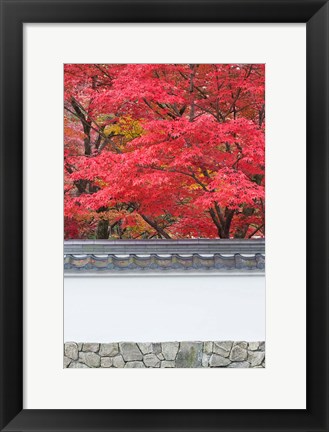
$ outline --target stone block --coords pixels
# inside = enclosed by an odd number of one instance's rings
[[[101,362],[100,361],[101,358],[100,357],[98,354],[90,352],[80,352],[79,357],[79,361],[86,364],[89,367],[96,368],[100,367]]]
[[[68,367],[69,368],[89,368],[88,366],[83,363],[73,361],[73,363],[72,361]]]
[[[67,342],[69,343],[65,343],[64,352],[66,357],[68,357],[73,360],[78,360],[79,356],[79,353],[77,344],[73,342]]]
[[[67,368],[71,362],[73,360],[69,358],[65,356],[64,355],[63,368]]]
[[[82,351],[85,352],[97,352],[99,349],[99,344],[97,343],[84,343],[83,346]]]
[[[232,362],[227,358],[223,357],[217,354],[212,354],[209,361],[209,366],[212,367],[226,367]]]
[[[262,364],[263,361],[265,357],[265,352],[259,351],[249,351],[248,354],[248,362],[250,362],[251,366],[254,367]]]
[[[213,345],[213,353],[220,355],[223,357],[229,357],[233,342],[229,341],[224,341],[222,342],[214,342]]]
[[[107,357],[111,357],[116,356],[119,352],[119,348],[118,343],[102,343],[100,347],[99,354],[101,356]]]
[[[160,361],[155,354],[146,354],[143,359],[143,361],[146,367],[154,367],[152,368],[160,367]]]
[[[163,343],[161,344],[162,348],[162,353],[164,357],[165,360],[175,360],[178,351],[179,345],[179,343],[177,342],[166,342],[168,343]]]
[[[162,361],[161,362],[161,368],[175,368],[175,361],[164,360]]]
[[[229,368],[250,368],[250,363],[246,361],[242,361],[244,362],[234,362],[227,366]]]
[[[112,358],[113,366],[113,367],[118,368],[123,368],[125,364],[125,363],[121,355],[117,355],[119,356],[116,356]]]
[[[143,355],[150,353],[154,352],[153,351],[152,343],[138,343],[138,346]]]
[[[213,350],[213,342],[207,341],[208,342],[204,342],[203,349],[204,353],[208,354],[212,354]]]
[[[178,351],[176,359],[176,368],[197,368],[202,367],[202,352],[203,342],[182,342]]]
[[[242,347],[244,346],[244,344],[241,348],[241,345],[234,345],[231,351],[230,356],[230,360],[235,361],[243,361],[247,359],[248,353],[246,349]]]
[[[160,354],[161,352],[161,343],[152,343],[152,352],[155,354]]]
[[[254,351],[258,350],[260,343],[258,342],[249,342],[248,346],[248,350],[253,351]]]
[[[101,357],[101,367],[104,368],[108,368],[113,367],[113,358],[109,357]]]
[[[129,361],[131,362],[127,362],[124,367],[127,368],[145,368],[145,366],[143,362],[139,361]]]
[[[265,351],[265,342],[261,342],[259,346],[259,350],[261,351]]]
[[[233,346],[238,346],[243,349],[247,349],[248,347],[248,343],[244,341],[237,341],[233,343]]]
[[[124,342],[119,344],[121,354],[122,354],[124,360],[127,361],[139,361],[143,359],[143,356],[136,343],[126,342]]]
[[[205,353],[203,353],[202,358],[202,367],[208,367],[209,365],[209,363],[210,355],[209,355]]]

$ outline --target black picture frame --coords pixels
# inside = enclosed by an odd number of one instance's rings
[[[328,193],[328,171],[329,57],[329,3],[322,0],[181,0],[174,1],[112,0],[68,0],[64,2],[59,0],[1,0],[1,188],[1,287],[0,382],[1,386],[0,427],[2,431],[167,431],[313,431],[319,432],[329,430],[328,412],[328,349],[329,345],[328,322]],[[227,22],[252,23],[307,23],[307,272],[307,408],[303,410],[47,410],[23,410],[23,179],[23,56],[23,23],[56,23],[150,22],[161,23],[187,22],[200,23]],[[291,361],[288,367],[294,367]]]

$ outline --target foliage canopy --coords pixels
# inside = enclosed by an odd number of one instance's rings
[[[264,202],[265,156],[264,134],[265,128],[264,64],[66,64],[64,71],[64,106],[65,238],[147,239],[154,238],[246,238],[265,235],[265,206]]]

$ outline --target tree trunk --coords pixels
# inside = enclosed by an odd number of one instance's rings
[[[215,203],[216,212],[215,213],[215,209],[211,208],[209,210],[210,215],[213,221],[216,226],[219,238],[229,238],[230,236],[230,230],[232,219],[234,215],[234,210],[225,209],[225,217],[222,213],[217,203]]]
[[[151,220],[145,215],[141,214],[142,218],[153,228],[163,237],[167,239],[171,239],[171,238],[156,222]]]
[[[108,239],[109,235],[109,221],[105,219],[104,220],[100,220],[98,223],[96,234],[96,238],[99,239]]]
[[[224,234],[225,238],[229,238],[230,236],[230,231],[231,223],[233,218],[234,212],[234,210],[230,210],[226,208],[225,211],[225,217]]]

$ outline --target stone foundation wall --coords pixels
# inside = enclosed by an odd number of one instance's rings
[[[242,341],[236,342],[230,341],[214,342],[208,341],[206,342],[176,342],[154,343],[134,343],[130,342],[110,343],[82,343],[68,342],[64,344],[64,368],[210,368],[265,368],[265,342],[248,342]]]

